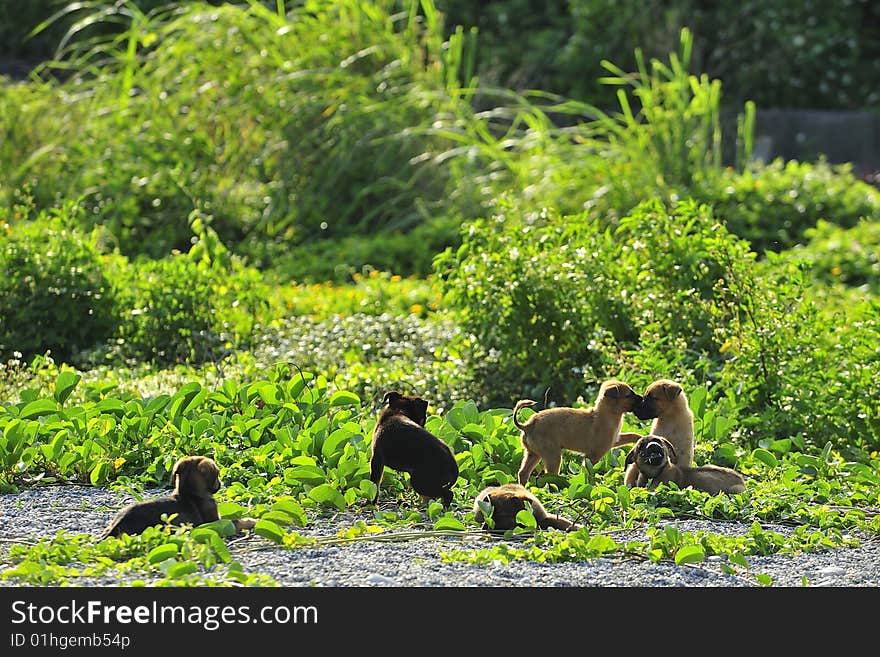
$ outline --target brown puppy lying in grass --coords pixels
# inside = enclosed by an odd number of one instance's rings
[[[494,525],[491,529],[498,530],[509,530],[517,526],[516,516],[519,511],[530,508],[532,513],[541,529],[553,528],[567,531],[578,528],[572,522],[562,517],[549,515],[537,497],[521,485],[512,483],[499,486],[493,486],[483,489],[475,499],[473,507],[476,521],[483,523],[484,528],[490,529],[489,525],[479,502],[489,502],[493,508],[491,516]]]
[[[452,487],[458,478],[459,469],[451,449],[446,443],[425,429],[428,402],[416,396],[403,395],[395,390],[385,394],[383,401],[386,406],[381,412],[373,433],[370,480],[376,485],[376,493],[372,503],[377,503],[385,466],[410,474],[410,484],[424,499],[441,498],[445,507],[449,507],[453,499]]]
[[[723,492],[732,494],[745,492],[746,486],[743,477],[735,470],[713,465],[706,465],[698,467],[677,466],[675,449],[670,441],[660,436],[648,435],[637,441],[625,459],[625,466],[633,464],[639,473],[649,480],[648,490],[653,490],[660,483],[673,482],[681,489],[691,487],[714,495]]]
[[[175,525],[190,524],[195,526],[219,520],[216,502],[213,497],[221,485],[218,466],[212,459],[202,456],[181,457],[172,468],[172,480],[175,486],[174,492],[167,496],[152,500],[133,503],[120,510],[100,536],[99,540],[112,536],[118,537],[122,534],[141,534],[147,527],[163,524],[162,515],[170,516],[177,514],[170,522]],[[237,531],[253,528],[257,520],[250,518],[242,518],[233,521]]]
[[[597,463],[612,447],[634,442],[642,436],[636,433],[620,433],[624,413],[631,411],[642,401],[642,397],[634,392],[630,386],[620,381],[610,380],[602,383],[594,407],[584,409],[561,407],[545,409],[534,414],[524,423],[519,422],[516,415],[523,407],[536,405],[533,400],[520,400],[515,406],[513,412],[513,423],[520,429],[524,453],[518,476],[519,483],[524,486],[539,460],[543,460],[546,472],[554,474],[559,474],[564,448],[581,453],[593,463]]]

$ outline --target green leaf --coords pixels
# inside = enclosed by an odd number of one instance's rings
[[[95,410],[96,410],[102,413],[112,413],[121,415],[125,415],[125,405],[120,399],[110,397],[100,401],[95,406]]]
[[[147,559],[150,564],[157,564],[174,557],[178,554],[179,548],[176,543],[164,543],[152,549],[147,555]]]
[[[537,522],[532,512],[527,509],[522,509],[517,513],[516,518],[517,523],[528,529],[533,529],[537,528]]]
[[[70,371],[63,371],[58,376],[55,383],[54,398],[58,403],[63,405],[81,379],[81,375],[75,373]]]
[[[773,580],[771,576],[761,573],[763,574],[756,574],[755,577],[759,584],[766,586],[770,586]]]
[[[832,448],[832,444],[831,441],[827,441],[822,451],[821,456],[821,460],[826,463],[830,463],[830,456]]]
[[[269,520],[258,520],[253,529],[254,533],[262,537],[277,543],[283,542],[285,534],[281,527]]]
[[[292,518],[294,523],[301,527],[305,527],[308,522],[307,516],[304,510],[300,504],[291,498],[277,500],[270,508],[274,511],[280,511]]]
[[[291,515],[279,510],[271,510],[261,516],[261,519],[271,521],[279,525],[293,525],[294,519]]]
[[[184,561],[175,563],[165,571],[166,576],[173,579],[181,578],[194,573],[198,571],[198,566],[196,563],[189,561]]]
[[[466,529],[465,525],[460,521],[451,515],[444,515],[437,520],[434,525],[434,529],[440,531],[465,531]]]
[[[689,563],[698,563],[704,561],[705,557],[704,549],[698,545],[689,545],[681,548],[676,552],[675,559],[675,563],[678,565]]]
[[[218,520],[200,525],[192,530],[191,535],[194,539],[199,540],[198,537],[204,535],[205,532],[223,537],[232,537],[236,532],[234,524],[231,519],[218,519]]]
[[[22,419],[30,419],[58,412],[58,404],[52,399],[43,398],[28,403],[21,411],[19,417]]]
[[[333,407],[350,405],[359,406],[361,401],[357,395],[351,392],[343,390],[340,390],[332,395],[329,401],[329,406]]]
[[[772,453],[765,449],[761,448],[756,448],[752,453],[752,457],[762,462],[768,466],[774,468],[778,466],[778,460]]]
[[[323,471],[316,466],[298,466],[296,467],[286,468],[283,472],[284,481],[289,483],[300,482],[312,485],[321,484],[327,482],[327,477]]]
[[[735,564],[747,569],[749,568],[749,564],[745,556],[741,554],[729,554],[728,558],[731,563]]]
[[[246,509],[240,505],[232,502],[218,502],[218,514],[221,519],[225,519],[234,520],[242,517],[245,513]]]
[[[90,481],[93,486],[97,486],[106,481],[110,468],[109,462],[102,461],[91,470],[90,475]]]
[[[341,494],[330,484],[321,484],[311,489],[308,494],[309,498],[321,504],[331,504],[335,506],[340,510],[344,510],[346,506],[345,500]]]

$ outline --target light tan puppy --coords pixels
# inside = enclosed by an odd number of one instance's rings
[[[642,397],[636,393],[625,383],[613,379],[602,383],[594,406],[585,409],[560,407],[541,410],[521,424],[516,416],[523,407],[537,405],[533,400],[520,400],[515,406],[513,412],[513,423],[520,429],[524,453],[518,476],[519,483],[524,486],[539,460],[543,461],[546,472],[554,474],[559,474],[564,448],[581,453],[593,463],[597,463],[612,447],[637,441],[642,436],[634,433],[620,433],[624,413],[631,411],[642,401]]]
[[[650,384],[646,390],[642,402],[632,411],[641,420],[654,418],[650,431],[651,435],[664,437],[673,445],[678,459],[677,464],[683,467],[693,466],[694,444],[694,420],[687,396],[680,384],[668,379],[660,379]],[[631,466],[625,471],[624,482],[628,487],[645,485],[645,476],[640,477],[637,467]]]
[[[518,512],[529,507],[540,529],[554,528],[566,531],[578,528],[572,522],[559,516],[550,515],[535,495],[519,484],[510,483],[502,486],[491,486],[484,489],[476,496],[473,508],[477,522],[483,522],[485,529],[490,529],[479,502],[489,502],[493,508],[491,516],[494,524],[492,529],[501,531],[512,529],[517,526],[516,517]]]
[[[735,470],[713,465],[694,467],[681,466],[676,463],[676,452],[671,442],[661,436],[647,435],[637,441],[625,459],[625,464],[634,466],[649,482],[648,487],[651,491],[660,483],[673,482],[681,489],[691,487],[714,495],[723,492],[732,494],[744,492],[746,487],[743,477]]]

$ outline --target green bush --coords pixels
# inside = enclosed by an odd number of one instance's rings
[[[680,354],[674,362],[666,358],[662,365],[684,376],[718,348],[711,311],[715,282],[724,276],[728,262],[754,259],[745,242],[728,233],[722,222],[714,218],[710,208],[685,200],[667,209],[657,200],[641,204],[614,229],[587,214],[562,216],[550,210],[524,215],[514,208],[489,220],[472,223],[464,232],[462,246],[455,252],[448,250],[436,259],[436,271],[444,283],[448,302],[460,312],[465,329],[472,332],[494,366],[503,362],[504,378],[487,371],[495,386],[501,377],[515,387],[533,392],[551,386],[570,400],[582,391],[584,380],[602,379],[619,373],[625,350],[639,350],[643,377],[674,375],[672,371],[657,371],[656,355],[668,352]]]
[[[798,245],[788,252],[791,257],[810,264],[814,279],[826,284],[838,282],[847,286],[862,288],[874,295],[880,294],[880,221],[866,218],[848,229],[820,219],[815,227],[805,230],[805,236],[809,241],[803,245]]]
[[[750,241],[753,249],[760,253],[766,250],[780,251],[803,242],[807,231],[823,220],[845,227],[855,226],[862,217],[876,217],[880,211],[880,191],[853,175],[851,165],[830,165],[823,161],[814,164],[777,160],[765,165],[755,165],[740,173],[728,169],[694,189],[693,195],[701,201],[714,206],[717,215],[725,220],[730,231]]]
[[[258,320],[259,311],[267,305],[267,294],[259,273],[243,265],[239,259],[230,254],[207,223],[208,219],[196,214],[189,218],[195,235],[193,247],[185,254],[177,252],[161,260],[139,259],[120,274],[119,287],[126,289],[122,299],[127,308],[116,336],[116,351],[123,356],[161,364],[165,363],[218,361],[233,348],[246,345],[252,336]]]
[[[17,350],[26,359],[50,350],[56,359],[74,359],[81,351],[92,348],[110,336],[116,327],[116,291],[105,273],[106,258],[102,253],[96,232],[84,233],[76,226],[82,219],[83,209],[75,203],[69,202],[30,218],[28,208],[19,207],[0,215],[0,294],[0,359],[7,360]]]

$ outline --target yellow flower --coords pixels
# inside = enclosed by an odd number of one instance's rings
[[[400,282],[402,279],[402,277],[398,275],[392,275],[390,279],[393,282]]]
[[[410,309],[410,313],[418,315],[423,311],[423,306],[420,304],[413,304]]]
[[[831,270],[832,275],[837,276],[841,275],[842,271],[840,267],[834,266]]]
[[[719,349],[720,354],[721,353],[725,353],[730,347],[731,346],[730,341],[727,341],[721,345]]]

